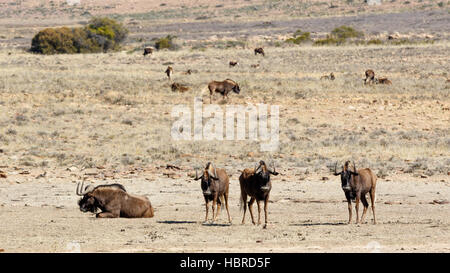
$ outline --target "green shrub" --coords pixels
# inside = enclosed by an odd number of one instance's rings
[[[379,45],[384,44],[382,43],[384,42],[379,39],[372,39],[368,41],[367,44],[368,45]]]
[[[316,40],[313,44],[317,46],[332,45],[340,45],[344,43],[345,43],[345,39],[343,39],[332,37],[328,35],[327,36],[327,37],[322,39]]]
[[[128,30],[124,28],[122,24],[118,23],[112,19],[106,18],[94,18],[90,20],[88,25],[84,27],[72,28],[63,27],[59,28],[48,28],[41,31],[34,36],[32,40],[31,51],[36,53],[45,54],[80,53],[87,53],[106,52],[110,50],[117,50],[120,48],[120,44],[124,41],[128,33]]]
[[[157,50],[166,49],[174,50],[178,49],[178,46],[175,44],[173,40],[177,37],[174,36],[168,35],[165,37],[164,37],[157,39],[155,43],[155,47]]]
[[[330,34],[332,36],[339,39],[358,38],[360,38],[364,36],[364,35],[362,32],[358,31],[351,27],[343,25],[334,29]]]
[[[289,43],[300,44],[304,42],[310,41],[311,40],[309,32],[303,32],[299,29],[294,33],[293,38],[288,38],[285,42]]]

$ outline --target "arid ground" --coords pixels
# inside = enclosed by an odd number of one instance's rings
[[[0,252],[407,252],[450,252],[450,57],[448,1],[387,1],[377,8],[354,1],[307,1],[303,7],[287,1],[235,1],[233,5],[219,1],[197,1],[196,6],[188,1],[135,1],[136,7],[127,9],[124,1],[112,1],[106,6],[96,6],[94,1],[81,1],[81,5],[66,6],[60,1],[43,1],[38,7],[31,1],[6,1],[0,5],[0,184]],[[192,109],[196,97],[203,98],[204,105],[209,104],[208,81],[234,79],[240,86],[240,94],[231,93],[226,101],[216,94],[213,101],[224,110],[227,105],[255,105],[259,103],[279,106],[279,148],[272,152],[261,151],[259,142],[247,140],[176,141],[171,136],[173,106],[184,105]],[[28,52],[33,35],[43,27],[84,25],[91,15],[108,15],[124,22],[131,31],[121,52],[95,54],[42,56]],[[82,181],[97,184],[122,183],[129,192],[148,196],[155,209],[155,217],[148,219],[96,219],[94,214],[80,212],[77,205],[76,184]],[[353,159],[358,167],[369,167],[378,175],[376,209],[378,224],[373,226],[370,208],[364,224],[347,224],[348,213],[339,178],[332,175],[334,164]],[[261,159],[274,161],[281,175],[273,177],[268,229],[252,225],[248,213],[245,225],[241,225],[242,213],[239,209],[239,170],[252,167]],[[199,182],[194,180],[195,168],[203,168],[209,160],[226,169],[230,176],[230,211],[234,222],[229,226],[224,209],[217,224],[203,224],[205,209]],[[352,26],[365,33],[365,39],[379,39],[385,43],[370,45],[315,46],[310,43],[295,45],[283,42],[298,29],[311,32],[312,39],[319,39],[341,24]],[[158,50],[151,57],[142,55],[143,46],[154,44],[153,38],[176,35],[178,50]],[[373,69],[378,77],[388,77],[393,85],[363,85],[365,69]],[[190,87],[186,93],[173,92],[170,87],[173,81]],[[266,57],[253,55],[255,46],[264,46]],[[163,72],[169,64],[175,69],[170,82]],[[332,72],[337,76],[334,81],[320,80],[321,76]],[[397,44],[387,43],[389,35],[403,42]],[[228,67],[231,60],[239,61],[239,66]]]

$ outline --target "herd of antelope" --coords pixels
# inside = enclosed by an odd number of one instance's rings
[[[117,184],[109,184],[96,186],[88,185],[83,190],[83,183],[77,185],[76,194],[82,197],[78,202],[81,211],[96,213],[97,218],[115,218],[119,217],[132,218],[150,218],[154,216],[154,210],[148,198],[144,196],[133,195],[127,192],[123,185]],[[270,192],[272,188],[271,175],[276,176],[280,174],[276,171],[274,162],[270,167],[262,160],[253,168],[246,168],[240,172],[239,180],[240,188],[240,207],[243,212],[242,224],[245,224],[245,216],[248,207],[253,225],[261,223],[261,200],[264,204],[264,229],[268,223],[268,207]],[[375,193],[377,176],[369,168],[357,169],[353,162],[353,170],[348,161],[342,166],[342,170],[338,174],[336,162],[333,174],[341,177],[341,186],[347,200],[349,216],[348,225],[352,220],[352,202],[355,202],[356,218],[356,223],[363,223],[369,205],[366,196],[369,192],[373,216],[373,223],[376,224],[375,211]],[[212,223],[216,222],[223,205],[226,209],[229,223],[231,224],[232,220],[229,209],[229,183],[231,175],[228,175],[225,169],[215,167],[214,163],[208,162],[200,174],[196,170],[194,180],[200,180],[200,186],[205,202],[206,213],[204,222],[208,223],[210,202],[212,202]],[[253,205],[256,201],[258,209],[258,220],[256,223],[253,212]],[[359,205],[360,201],[364,206],[361,218],[359,216]],[[102,212],[97,213],[98,209]]]
[[[147,197],[129,194],[123,186],[119,184],[100,185],[96,187],[90,185],[83,188],[83,184],[79,184],[76,191],[77,195],[82,196],[78,203],[81,211],[95,213],[100,210],[95,217],[102,218],[114,218],[118,217],[137,218],[146,218],[154,216],[154,210]],[[244,224],[247,207],[253,224],[261,225],[261,201],[264,201],[264,229],[268,223],[268,207],[270,192],[272,188],[270,177],[280,175],[275,169],[275,165],[267,166],[265,162],[261,160],[254,168],[246,168],[240,172],[239,180],[240,188],[240,206],[243,211],[242,225]],[[341,177],[341,187],[344,192],[348,205],[349,218],[348,223],[352,222],[352,202],[355,202],[356,218],[356,224],[363,222],[369,205],[366,195],[370,195],[373,217],[373,223],[376,224],[375,211],[375,193],[377,176],[368,168],[357,169],[353,162],[353,170],[348,160],[342,167],[341,171],[337,173],[337,162],[334,168],[333,175]],[[230,178],[225,169],[216,167],[209,161],[199,177],[197,169],[194,180],[199,180],[205,202],[206,211],[205,222],[209,220],[209,204],[212,200],[212,222],[217,221],[222,205],[226,208],[229,224],[232,222],[228,203]],[[239,94],[240,90],[239,85],[230,78],[223,81],[212,81],[207,85],[210,92],[210,104],[212,100],[212,96],[216,93],[220,93],[225,100],[230,92]],[[365,74],[364,84],[393,84],[386,78],[375,78],[374,70],[368,69]],[[173,82],[171,86],[172,91],[186,92],[190,89],[186,86]],[[256,200],[258,210],[258,222],[255,221],[252,207]],[[321,77],[320,80],[335,80],[334,72]],[[170,81],[174,72],[172,67],[168,66],[165,72]],[[265,56],[264,48],[254,48],[254,54]],[[145,48],[143,56],[153,54],[153,48]],[[359,202],[363,203],[363,211],[360,219],[359,215]],[[233,67],[240,64],[236,61],[230,61],[228,66]],[[183,74],[189,75],[194,72],[190,69]],[[259,64],[251,66],[257,68]]]

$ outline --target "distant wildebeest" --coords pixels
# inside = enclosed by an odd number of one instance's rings
[[[375,81],[376,84],[382,84],[391,85],[392,83],[389,79],[385,78],[376,78]]]
[[[144,51],[143,55],[145,56],[148,55],[152,55],[153,51],[153,48],[151,47],[146,47],[145,49],[144,47]]]
[[[243,208],[244,212],[242,222],[243,225],[245,223],[245,219],[247,200],[247,196],[250,196],[250,201],[248,202],[248,206],[253,224],[255,224],[252,208],[253,204],[256,200],[258,208],[258,225],[261,224],[260,211],[261,213],[260,201],[264,201],[265,224],[263,228],[267,228],[268,218],[268,213],[267,209],[269,198],[270,192],[272,187],[270,179],[271,174],[275,176],[279,174],[275,169],[275,165],[273,165],[273,170],[269,170],[267,166],[264,161],[260,161],[258,166],[253,169],[244,169],[241,174],[239,178],[241,192],[240,205],[241,209]]]
[[[215,168],[214,164],[208,162],[200,177],[199,178],[197,170],[195,180],[201,179],[201,187],[205,201],[206,211],[205,222],[208,222],[209,201],[213,201],[212,208],[212,217],[214,223],[219,215],[221,209],[221,205],[224,203],[227,211],[229,224],[232,222],[229,211],[228,203],[229,185],[229,177],[224,169]],[[215,213],[216,203],[217,205],[217,213]]]
[[[257,68],[261,65],[257,64],[252,64],[251,67],[253,68]]]
[[[240,64],[236,61],[230,61],[229,64],[230,67],[234,67],[235,66]]]
[[[210,92],[210,104],[212,101],[212,97],[215,92],[221,93],[223,97],[224,98],[228,98],[228,93],[232,91],[238,94],[240,93],[240,89],[238,84],[232,80],[231,79],[227,79],[221,82],[217,81],[212,81],[208,84],[208,88]]]
[[[365,73],[366,79],[365,77],[364,83],[366,84],[370,83],[374,83],[375,79],[375,74],[373,70],[369,69],[370,70],[366,70]]]
[[[254,53],[255,55],[260,54],[264,56],[265,56],[265,54],[263,48],[259,47],[261,48],[256,48],[254,49]]]
[[[324,80],[335,80],[335,77],[333,72],[331,72],[330,75],[325,75],[320,77],[322,78],[319,79]]]
[[[173,68],[170,66],[168,66],[165,72],[167,75],[169,79],[170,80],[173,73]]]
[[[365,194],[370,193],[373,216],[373,221],[376,225],[375,208],[375,196],[376,182],[377,178],[375,174],[368,168],[361,169],[357,170],[355,164],[353,164],[353,171],[351,170],[349,164],[348,160],[343,167],[342,165],[342,171],[338,173],[336,169],[338,163],[336,163],[334,171],[335,176],[341,175],[341,186],[345,194],[347,201],[348,205],[349,217],[348,223],[351,224],[352,214],[352,206],[351,204],[352,200],[355,200],[356,219],[356,223],[359,224],[359,203],[361,199],[364,207],[363,212],[361,219],[361,222],[364,222],[364,218],[369,205]]]
[[[189,88],[181,84],[177,83],[174,82],[171,86],[172,91],[177,91],[184,92],[189,90]]]
[[[154,216],[154,211],[152,206],[147,197],[135,195],[127,193],[124,187],[120,184],[100,185],[95,187],[92,185],[86,186],[83,191],[83,184],[78,183],[77,187],[76,194],[83,197],[78,202],[81,212],[89,212],[96,213],[99,208],[101,212],[96,214],[96,218],[115,218],[119,217],[132,218],[149,218]]]
[[[187,71],[182,74],[190,75],[194,72],[190,69],[187,70]]]

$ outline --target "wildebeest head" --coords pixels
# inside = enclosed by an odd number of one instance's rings
[[[96,188],[92,185],[87,185],[84,189],[83,191],[83,183],[82,182],[81,187],[79,183],[77,186],[76,194],[83,197],[77,202],[82,212],[91,212],[95,213],[97,209],[96,198],[92,195],[92,191]]]
[[[240,89],[238,84],[237,84],[232,88],[233,92],[234,92],[238,94],[240,93]]]
[[[211,189],[211,182],[212,184],[213,180],[217,180],[219,179],[217,176],[216,169],[212,163],[208,162],[201,176],[199,177],[198,178],[198,173],[196,169],[196,176],[195,180],[197,180],[201,179],[201,187],[204,195],[210,195],[212,194]]]
[[[351,190],[350,183],[352,175],[354,176],[358,176],[359,174],[357,173],[355,164],[353,162],[353,166],[354,170],[352,171],[350,170],[349,163],[351,162],[347,161],[346,161],[344,166],[342,166],[342,171],[338,173],[337,172],[336,168],[337,166],[337,162],[335,165],[334,175],[336,176],[340,175],[341,177],[341,186],[344,191],[349,191]]]
[[[267,166],[265,162],[261,160],[259,163],[260,164],[256,167],[255,165],[255,175],[260,178],[259,180],[261,183],[261,189],[264,190],[270,190],[270,186],[269,181],[270,183],[270,174],[275,175],[275,176],[279,174],[275,169],[275,164],[272,164],[273,168],[273,170],[270,170]]]

